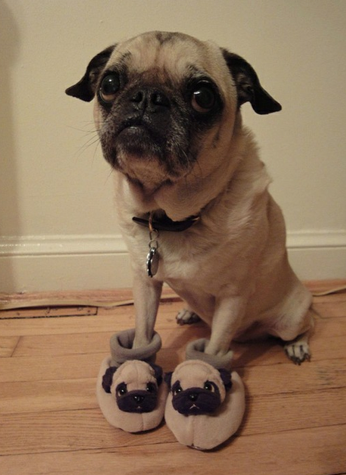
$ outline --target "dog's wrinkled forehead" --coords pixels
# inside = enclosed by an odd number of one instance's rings
[[[110,68],[114,65],[123,65],[133,74],[137,76],[144,75],[149,79],[155,79],[155,82],[165,82],[168,80],[178,83],[184,78],[192,74],[206,74],[212,78],[225,76],[225,80],[229,80],[229,75],[219,48],[211,42],[203,42],[182,33],[149,32],[138,36],[117,45],[110,58],[106,67]]]

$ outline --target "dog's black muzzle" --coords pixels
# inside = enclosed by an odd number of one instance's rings
[[[119,127],[118,134],[127,129],[130,134],[139,133],[145,133],[149,134],[154,142],[164,142],[164,139],[167,135],[168,129],[171,124],[171,102],[167,95],[159,89],[148,87],[142,87],[129,92],[126,98],[123,99],[121,107],[121,116],[124,118]]]
[[[138,111],[145,111],[148,113],[164,113],[171,108],[171,104],[170,100],[164,92],[159,89],[155,88],[147,87],[143,87],[136,90],[132,91],[129,97],[133,108]]]

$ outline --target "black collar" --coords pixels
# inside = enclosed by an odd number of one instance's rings
[[[151,228],[156,231],[160,231],[181,232],[186,230],[196,223],[200,220],[200,215],[191,216],[181,221],[174,221],[169,218],[165,213],[157,216],[153,213],[149,213],[143,218],[133,217],[132,220],[136,223],[149,229]]]

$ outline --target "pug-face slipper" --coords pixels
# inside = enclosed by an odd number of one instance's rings
[[[242,421],[245,409],[245,395],[244,386],[238,374],[224,369],[219,370],[205,361],[197,360],[188,360],[178,365],[174,372],[166,375],[165,379],[170,389],[166,402],[165,415],[166,424],[181,444],[201,450],[210,450],[217,447],[228,440],[238,429]]]
[[[153,429],[159,425],[163,417],[166,397],[168,392],[166,384],[162,382],[162,369],[154,364],[156,354],[162,346],[161,339],[158,333],[154,332],[152,339],[147,345],[137,348],[132,348],[135,336],[135,329],[130,329],[114,334],[110,340],[110,356],[103,360],[98,375],[96,393],[98,402],[103,415],[111,425],[128,432],[139,432]]]
[[[118,367],[112,365],[112,361],[111,357],[107,357],[102,362],[97,380],[97,387],[96,392],[97,398],[101,411],[108,422],[113,426],[128,432],[134,433],[151,430],[157,427],[163,419],[165,406],[168,390],[167,386],[162,380],[162,370],[159,366],[138,360],[130,360],[125,362]]]

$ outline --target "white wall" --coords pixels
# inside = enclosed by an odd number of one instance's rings
[[[90,58],[109,44],[145,31],[156,29],[186,32],[202,39],[211,39],[245,57],[256,69],[264,86],[283,106],[282,112],[268,116],[256,116],[248,105],[244,106],[244,119],[253,128],[261,145],[261,153],[274,180],[271,191],[282,207],[287,220],[289,249],[293,266],[302,279],[346,278],[346,213],[345,209],[346,157],[345,129],[346,119],[346,1],[339,0],[0,0],[0,191],[0,292],[126,287],[131,283],[127,254],[114,217],[111,172],[101,155],[92,121],[92,106],[64,95],[64,90],[80,78]]]

